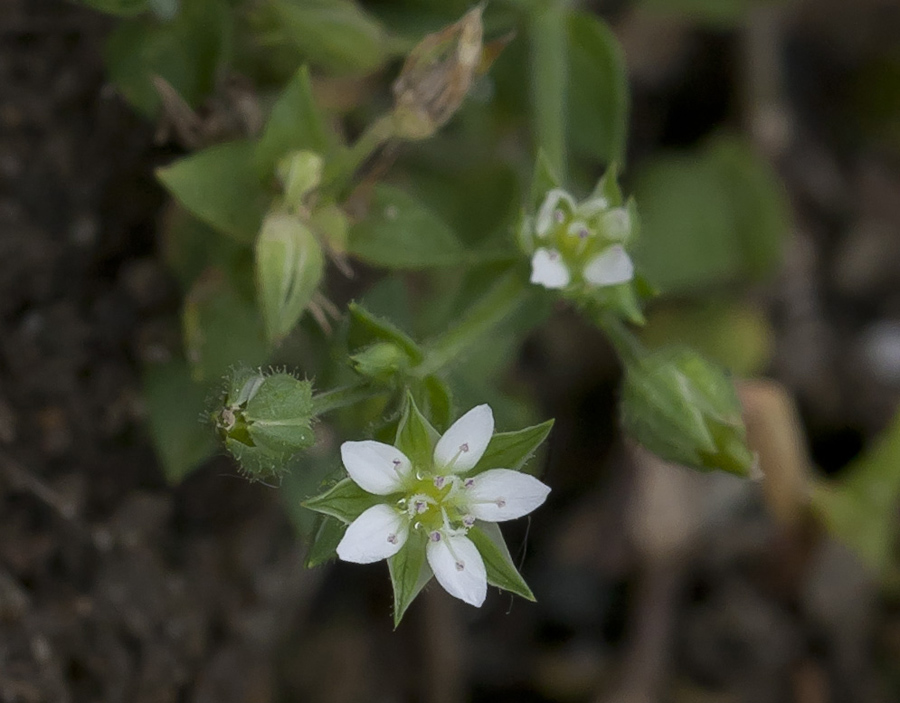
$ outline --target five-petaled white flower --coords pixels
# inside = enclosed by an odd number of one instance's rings
[[[543,504],[550,488],[531,475],[504,468],[495,468],[476,473],[471,473],[484,454],[494,430],[493,415],[489,405],[479,405],[460,417],[437,442],[428,465],[414,466],[408,457],[396,447],[375,441],[353,441],[342,443],[341,452],[344,465],[351,479],[366,492],[387,498],[384,502],[367,509],[351,523],[337,548],[338,558],[349,562],[370,563],[391,557],[403,548],[413,530],[422,530],[427,536],[425,557],[440,585],[452,595],[472,605],[480,606],[486,598],[487,580],[485,564],[476,546],[466,535],[476,521],[499,522],[524,516]]]
[[[611,207],[605,197],[595,196],[579,204],[564,190],[556,188],[548,192],[533,223],[534,244],[538,246],[533,252],[531,282],[552,289],[564,289],[575,281],[582,282],[591,287],[616,285],[630,281],[634,274],[633,263],[624,245],[631,233],[632,227],[631,215],[626,207]]]

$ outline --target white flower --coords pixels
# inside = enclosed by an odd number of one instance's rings
[[[373,441],[345,442],[341,448],[342,459],[351,479],[368,493],[391,498],[366,510],[351,523],[337,548],[338,558],[349,562],[370,563],[396,555],[406,544],[412,530],[422,530],[427,534],[426,559],[437,580],[448,593],[472,605],[480,606],[486,598],[487,580],[485,564],[475,545],[465,534],[477,521],[498,522],[514,519],[530,513],[545,501],[550,488],[532,476],[504,468],[495,468],[467,477],[483,456],[493,434],[494,426],[492,411],[488,405],[480,405],[467,412],[452,425],[436,444],[429,466],[414,466],[408,457],[396,447]]]
[[[592,287],[616,285],[630,281],[634,275],[633,263],[624,246],[632,233],[633,226],[631,214],[626,207],[611,207],[609,201],[600,195],[577,204],[567,192],[557,188],[547,193],[534,221],[533,232],[539,245],[532,253],[530,282],[554,290],[564,289],[576,282]]]

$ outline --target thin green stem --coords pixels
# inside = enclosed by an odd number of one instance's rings
[[[596,312],[592,317],[605,334],[626,366],[636,364],[646,353],[646,349],[637,337],[620,318],[609,312]]]
[[[537,147],[543,151],[555,173],[562,177],[567,173],[566,137],[567,73],[568,42],[565,3],[558,0],[553,0],[532,10],[529,23],[531,42],[531,73],[534,126]]]
[[[367,382],[361,382],[325,391],[316,395],[312,399],[314,415],[319,415],[363,401],[385,393],[385,389],[376,387]]]
[[[379,118],[370,124],[345,155],[341,158],[334,160],[327,166],[322,188],[327,188],[337,194],[341,193],[352,180],[354,175],[363,164],[384,144],[394,136],[394,119],[391,112]],[[328,166],[333,170],[328,172]]]
[[[449,365],[511,315],[527,299],[524,293],[526,285],[524,278],[516,271],[511,271],[503,277],[476,303],[463,315],[459,323],[435,340],[427,347],[424,360],[413,370],[418,377],[428,376]]]

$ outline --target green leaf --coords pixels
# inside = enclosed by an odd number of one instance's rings
[[[513,593],[533,602],[536,600],[532,592],[514,565],[512,559],[499,528],[495,523],[479,522],[467,532],[467,536],[475,545],[481,555],[485,565],[489,584]]]
[[[544,423],[513,432],[497,433],[493,435],[483,456],[470,474],[474,475],[491,469],[502,468],[517,470],[521,470],[534,453],[548,436],[554,424],[554,420],[549,420]]]
[[[325,154],[336,144],[336,137],[329,129],[313,98],[308,67],[302,66],[295,74],[283,91],[274,105],[256,149],[256,161],[261,179],[271,176],[278,161],[291,151],[306,150]]]
[[[316,512],[331,516],[345,523],[349,524],[365,511],[377,504],[385,501],[384,497],[371,494],[363,490],[349,478],[345,478],[323,493],[303,502],[302,506]]]
[[[433,267],[458,265],[466,260],[466,253],[450,227],[435,214],[403,191],[389,185],[376,185],[368,217],[351,227],[349,235],[349,252],[371,264],[397,269],[420,269]]]
[[[268,348],[264,338],[261,321],[252,300],[239,292],[221,271],[209,268],[197,281],[185,298],[182,319],[186,355],[191,365],[193,377],[197,380],[217,380],[225,374],[229,368],[240,363],[255,366],[264,362],[268,354]]]
[[[389,56],[389,39],[380,24],[351,0],[270,0],[255,7],[251,16],[252,25],[262,44],[272,49],[287,54],[298,63],[307,61],[332,73],[369,73],[377,69]]]
[[[312,568],[328,561],[336,556],[336,549],[343,537],[347,528],[346,524],[328,515],[319,514],[316,518],[311,541],[305,560],[305,568]]]
[[[157,177],[171,194],[186,208],[200,219],[220,231],[244,242],[251,242],[259,231],[270,197],[260,183],[255,170],[253,143],[246,141],[236,141],[214,146],[184,158],[171,165],[157,170]]]
[[[148,7],[148,0],[79,0],[84,4],[102,12],[119,16],[133,16],[144,12]]]
[[[638,175],[635,192],[641,215],[641,236],[636,245],[635,256],[637,264],[651,282],[667,293],[684,293],[740,280],[755,280],[772,273],[781,258],[783,247],[790,230],[782,186],[766,164],[740,141],[720,138],[709,142],[699,150],[660,157]]]
[[[568,141],[573,152],[603,163],[620,160],[624,154],[629,107],[629,94],[624,55],[614,34],[604,22],[592,14],[577,12],[569,16],[567,29],[569,41],[568,71],[569,83],[567,94],[568,110]]]
[[[206,268],[213,266],[227,272],[230,277],[238,277],[252,268],[252,252],[250,248],[222,235],[175,203],[171,203],[171,207],[166,211],[160,233],[163,257],[169,269],[179,281],[183,288],[188,289]]]
[[[324,276],[325,262],[320,245],[310,230],[298,217],[282,213],[267,216],[256,244],[256,277],[258,294],[269,340],[274,343],[283,339],[294,327],[313,298]]]
[[[411,530],[408,540],[402,549],[388,560],[389,569],[394,595],[394,627],[398,626],[409,606],[429,581],[433,575],[426,559],[426,535],[424,530]]]
[[[153,77],[158,76],[167,81],[191,107],[197,107],[203,99],[213,92],[218,71],[225,61],[232,30],[232,12],[226,0],[193,0],[185,3],[171,21],[162,21],[149,15],[127,20],[118,25],[109,36],[105,49],[105,58],[110,78],[125,99],[146,116],[153,117],[159,110],[162,100],[153,84]]]
[[[142,383],[149,421],[151,438],[161,462],[166,479],[171,483],[177,483],[212,454],[215,449],[215,437],[210,426],[202,424],[201,419],[205,413],[208,388],[192,382],[188,364],[182,360],[175,360],[161,364],[150,364],[144,367]]]
[[[896,562],[897,530],[897,509],[900,498],[900,413],[880,437],[875,445],[845,469],[839,480],[819,483],[812,495],[812,507],[831,533],[840,541],[856,552],[863,562],[880,575],[884,575]]]
[[[351,350],[366,347],[378,342],[384,342],[396,345],[416,364],[423,359],[423,353],[418,344],[408,335],[391,322],[369,312],[358,303],[352,303],[348,306],[349,314],[349,323],[348,340]]]
[[[414,468],[427,467],[431,466],[434,447],[440,436],[425,417],[420,412],[411,394],[407,394],[406,405],[398,426],[394,445],[409,458]]]

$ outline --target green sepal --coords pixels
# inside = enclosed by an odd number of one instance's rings
[[[433,575],[426,558],[426,544],[427,536],[424,530],[411,530],[407,542],[401,550],[388,560],[389,571],[394,595],[394,612],[393,616],[395,628],[399,625],[409,606],[429,581]]]
[[[308,381],[300,380],[286,373],[277,373],[266,377],[253,396],[247,403],[244,415],[248,423],[250,435],[255,444],[271,452],[291,454],[314,445],[315,437],[310,424],[313,416],[312,387]]]
[[[336,549],[347,529],[347,524],[329,515],[319,514],[316,518],[310,543],[304,564],[309,569],[329,561],[336,556]]]
[[[503,433],[497,433],[493,435],[482,457],[473,469],[468,475],[475,475],[491,469],[502,468],[514,470],[521,470],[537,449],[549,435],[554,423],[552,419],[540,424],[516,431]]]
[[[532,214],[538,210],[543,202],[548,192],[553,189],[561,187],[561,180],[554,171],[552,166],[543,149],[538,152],[529,192],[528,208]]]
[[[255,161],[260,177],[265,179],[271,176],[277,163],[291,151],[306,150],[322,153],[328,153],[337,141],[320,112],[313,97],[308,66],[302,66],[296,72],[275,103],[260,139],[255,148]]]
[[[365,347],[377,342],[388,342],[396,345],[406,353],[414,363],[418,363],[423,359],[424,355],[418,344],[410,337],[390,322],[369,312],[358,303],[352,303],[348,306],[349,314],[349,321],[348,342],[351,349],[357,349]]]
[[[605,199],[609,204],[610,208],[621,207],[624,203],[624,198],[618,182],[619,164],[613,161],[607,169],[604,174],[597,183],[590,197],[595,198],[600,197]]]
[[[411,393],[407,393],[404,411],[399,422],[394,445],[408,457],[414,467],[431,467],[434,447],[440,437],[439,434],[419,410]]]
[[[419,387],[419,393],[420,401],[426,411],[427,416],[431,418],[432,423],[438,431],[443,432],[451,425],[452,400],[451,389],[447,383],[435,375],[430,375],[423,379]]]
[[[489,584],[520,596],[532,602],[536,601],[535,596],[516,568],[514,564],[499,527],[494,523],[480,521],[468,531],[467,536],[476,546],[485,564],[487,579]]]
[[[347,524],[351,523],[366,510],[387,500],[384,496],[379,496],[371,494],[361,488],[349,478],[345,478],[324,492],[303,502],[303,507],[325,515],[329,515]]]

